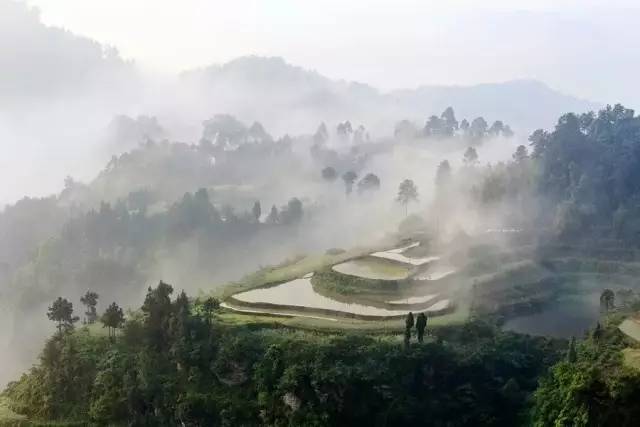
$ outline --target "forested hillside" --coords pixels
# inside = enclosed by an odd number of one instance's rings
[[[503,333],[481,322],[470,323],[463,328],[434,330],[425,343],[411,345],[406,350],[395,336],[372,337],[361,334],[338,335],[270,328],[268,324],[248,328],[225,325],[217,321],[215,303],[208,300],[192,303],[183,293],[172,299],[172,286],[162,283],[149,290],[139,314],[130,315],[122,330],[109,340],[93,326],[73,329],[71,325],[48,341],[37,366],[17,382],[10,384],[4,394],[12,402],[10,408],[31,418],[83,423],[88,420],[101,424],[128,423],[143,425],[350,425],[371,423],[385,425],[422,425],[427,418],[432,425],[514,425],[526,417],[527,397],[535,387],[537,376],[559,356],[560,343]]]
[[[24,309],[39,307],[29,315],[44,319],[46,303],[58,329],[46,343],[37,364],[3,393],[8,409],[34,420],[77,422],[200,425],[339,425],[373,423],[377,425],[420,425],[428,418],[433,425],[633,425],[639,374],[623,360],[623,351],[634,351],[636,345],[615,328],[637,306],[638,290],[627,289],[607,290],[601,296],[601,322],[582,340],[537,338],[499,330],[505,318],[535,309],[553,296],[563,295],[567,270],[582,275],[595,264],[597,280],[622,280],[633,270],[637,240],[634,200],[639,197],[635,176],[640,167],[640,117],[618,104],[596,113],[562,115],[554,130],[532,132],[529,147],[520,144],[509,161],[483,166],[479,159],[486,143],[509,140],[508,125],[460,125],[452,110],[428,119],[423,129],[407,121],[399,124],[393,140],[378,141],[342,122],[331,132],[323,124],[313,136],[274,141],[259,124],[249,127],[224,116],[205,123],[202,141],[196,145],[151,142],[113,160],[92,184],[68,183],[64,193],[49,199],[23,201],[5,211],[1,219],[23,250],[9,251],[5,269]],[[461,161],[440,160],[426,214],[402,219],[409,204],[418,202],[414,183],[402,181],[396,202],[404,205],[397,215],[405,236],[420,230],[420,239],[452,241],[456,259],[474,257],[465,270],[484,272],[496,262],[482,245],[461,253],[462,241],[494,224],[524,242],[503,256],[506,263],[528,256],[505,275],[486,275],[471,284],[469,318],[459,323],[426,323],[426,337],[415,342],[412,316],[404,340],[398,322],[382,327],[319,328],[282,323],[278,316],[243,317],[209,296],[173,295],[173,287],[163,282],[149,288],[141,308],[125,312],[120,307],[153,276],[153,266],[179,259],[188,240],[197,245],[181,266],[182,288],[228,267],[242,254],[252,255],[268,248],[255,245],[310,234],[327,207],[318,201],[341,200],[346,206],[330,205],[345,216],[380,205],[388,175],[369,172],[382,152],[440,144],[441,158],[461,154]],[[230,173],[234,182],[255,182],[280,162],[299,157],[302,151],[317,172],[311,180],[315,195],[308,204],[293,196],[281,207],[268,208],[249,196],[240,212],[221,202],[229,197],[206,189]],[[99,316],[87,289],[97,290],[103,302],[117,301]],[[12,214],[17,210],[41,210],[40,228],[28,227],[29,216]],[[84,316],[76,315],[69,300],[81,298],[88,309]],[[241,172],[234,166],[255,157],[257,167]],[[256,275],[236,286],[264,286]],[[571,284],[574,293],[587,284],[579,281]],[[180,195],[190,185],[204,188]],[[114,201],[91,205],[107,195]],[[126,182],[136,189],[125,196]],[[278,275],[277,267],[260,273]],[[332,292],[346,292],[335,282]],[[335,143],[353,146],[346,151]],[[332,257],[345,250],[331,249]]]

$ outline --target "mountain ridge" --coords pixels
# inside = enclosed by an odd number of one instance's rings
[[[451,106],[463,116],[470,117],[485,114],[489,115],[488,120],[499,116],[521,130],[530,131],[536,128],[551,126],[559,115],[568,112],[582,112],[597,109],[601,104],[557,91],[538,79],[526,78],[469,85],[422,85],[415,88],[405,88],[383,91],[366,83],[342,79],[332,79],[315,70],[292,64],[281,57],[251,55],[236,58],[231,61],[181,73],[183,81],[199,81],[208,93],[223,93],[229,90],[260,90],[270,95],[277,104],[310,109],[310,113],[329,116],[324,120],[362,120],[369,113],[374,112],[392,117],[397,121],[403,119],[422,120]],[[330,110],[339,106],[347,109],[342,116]]]

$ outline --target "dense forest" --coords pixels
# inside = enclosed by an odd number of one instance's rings
[[[4,394],[14,402],[12,409],[36,419],[83,421],[89,419],[99,424],[170,425],[364,425],[422,425],[426,418],[433,425],[513,425],[526,417],[527,398],[536,386],[536,378],[561,355],[562,344],[543,338],[531,338],[501,332],[483,322],[471,322],[463,328],[428,330],[426,343],[411,343],[406,349],[396,337],[370,337],[357,334],[321,336],[310,332],[225,326],[216,321],[216,302],[208,300],[192,302],[182,293],[172,300],[172,286],[161,282],[156,288],[150,288],[139,312],[131,316],[112,338],[90,334],[91,325],[74,329],[70,317],[68,325],[47,341],[38,365],[16,382],[10,384]]]
[[[640,163],[640,117],[621,105],[608,106],[597,113],[567,114],[561,117],[553,131],[537,130],[529,136],[529,147],[522,145],[517,147],[512,160],[482,167],[477,166],[477,154],[473,148],[464,153],[466,164],[474,167],[471,173],[468,168],[459,171],[460,177],[454,187],[445,187],[445,192],[456,191],[469,194],[476,205],[484,208],[499,207],[508,221],[517,226],[536,227],[541,231],[550,231],[556,238],[572,241],[606,237],[620,239],[633,246],[638,245],[637,201],[639,196],[638,175]]]

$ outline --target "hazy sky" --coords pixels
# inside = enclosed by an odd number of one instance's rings
[[[538,78],[562,91],[604,102],[622,101],[633,105],[638,93],[625,90],[635,76],[640,56],[638,50],[640,7],[635,1],[555,0],[516,1],[512,0],[400,0],[390,1],[368,0],[337,0],[315,1],[293,0],[236,0],[232,1],[198,0],[31,0],[27,3],[40,7],[44,23],[63,27],[117,47],[123,56],[135,59],[143,67],[157,71],[172,72],[227,61],[241,55],[253,54],[282,56],[292,63],[316,70],[331,77],[362,81],[382,88],[411,87],[423,84],[466,84],[522,78]]]

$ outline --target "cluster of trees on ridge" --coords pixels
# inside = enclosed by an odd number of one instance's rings
[[[565,357],[552,367],[547,375],[543,376],[534,395],[534,404],[530,417],[530,424],[539,427],[554,425],[593,426],[634,426],[640,414],[640,406],[636,403],[640,397],[640,371],[636,368],[627,366],[623,359],[623,350],[628,351],[629,340],[620,331],[617,326],[619,319],[601,327],[600,323],[579,343],[572,339]]]
[[[380,179],[375,173],[367,173],[364,177],[357,182],[357,190],[358,194],[363,194],[372,191],[378,190],[380,187]],[[345,192],[347,195],[351,194],[358,178],[358,174],[352,170],[348,170],[340,176],[345,186]],[[338,173],[335,168],[331,166],[326,166],[321,172],[322,178],[329,182],[333,182],[337,180],[338,176]]]
[[[422,138],[431,139],[458,138],[469,143],[479,144],[485,137],[492,137],[503,136],[510,139],[514,134],[509,125],[504,124],[501,120],[495,120],[490,127],[486,120],[481,116],[474,119],[470,122],[463,118],[460,122],[456,119],[454,109],[448,106],[439,117],[435,115],[430,116],[422,129],[418,129],[415,124],[408,120],[403,120],[397,123],[394,130],[394,137],[408,139]]]
[[[40,247],[25,248],[22,259],[17,259],[14,265],[5,264],[4,274],[4,303],[10,304],[11,311],[18,315],[16,325],[20,324],[34,308],[43,305],[53,294],[76,293],[89,286],[110,298],[120,295],[135,297],[154,273],[155,267],[165,259],[179,259],[182,244],[194,245],[200,255],[189,260],[194,269],[182,273],[192,281],[203,280],[225,268],[229,271],[230,263],[238,264],[237,253],[249,241],[270,243],[275,235],[292,232],[304,218],[303,202],[293,197],[282,207],[273,206],[263,214],[260,202],[256,201],[250,211],[237,212],[229,206],[218,207],[213,204],[206,189],[201,189],[193,193],[187,193],[165,211],[152,213],[141,192],[132,193],[130,197],[115,204],[102,203],[99,209],[77,214],[61,222],[61,232],[45,241]],[[49,204],[46,198],[41,204]]]
[[[640,213],[640,117],[621,105],[608,106],[597,113],[567,114],[561,117],[553,131],[537,130],[529,137],[529,146],[518,146],[511,161],[483,166],[479,165],[479,157],[475,147],[468,147],[463,158],[464,167],[454,172],[447,160],[443,161],[436,173],[436,201],[440,211],[452,209],[451,200],[460,199],[471,201],[474,210],[481,212],[501,212],[504,219],[514,226],[540,232],[552,231],[546,238],[564,240],[600,238],[604,237],[618,239],[625,244],[640,245],[640,223],[636,219]],[[465,209],[471,206],[466,202]]]
[[[529,407],[527,399],[536,388],[536,378],[561,355],[561,343],[543,338],[531,338],[503,332],[479,321],[464,326],[434,329],[430,338],[421,339],[422,317],[418,318],[419,342],[402,344],[394,339],[380,339],[357,333],[340,336],[298,333],[284,329],[264,330],[226,324],[218,320],[216,300],[209,299],[192,301],[183,293],[172,299],[173,287],[163,282],[149,289],[142,307],[119,325],[120,333],[103,336],[90,325],[63,327],[48,340],[37,365],[2,392],[12,409],[35,422],[90,422],[99,424],[174,425],[349,425],[370,423],[388,425],[423,425],[425,418],[437,425],[515,425],[525,416]]]
[[[79,299],[86,308],[83,325],[93,325],[99,318],[102,323],[104,327],[108,328],[108,336],[115,338],[117,330],[124,325],[125,319],[123,309],[115,302],[111,303],[100,317],[98,317],[97,311],[97,307],[99,296],[96,292],[88,291]],[[74,315],[72,302],[62,297],[58,297],[48,309],[47,316],[50,320],[56,322],[57,333],[60,334],[73,330],[75,323],[79,321],[79,317]]]
[[[405,179],[400,183],[397,196],[396,201],[403,205],[405,209],[405,215],[409,214],[407,210],[409,203],[418,201],[418,190],[413,180],[409,179]],[[376,174],[368,173],[357,183],[358,194],[364,194],[371,191],[378,190],[380,186],[380,180]],[[353,187],[358,177],[355,172],[349,170],[340,176],[344,182],[346,195],[350,195],[353,191]],[[329,182],[337,181],[338,173],[335,168],[331,166],[326,166],[321,172],[322,178]],[[472,147],[468,147],[475,152]],[[465,157],[468,155],[465,152]]]

